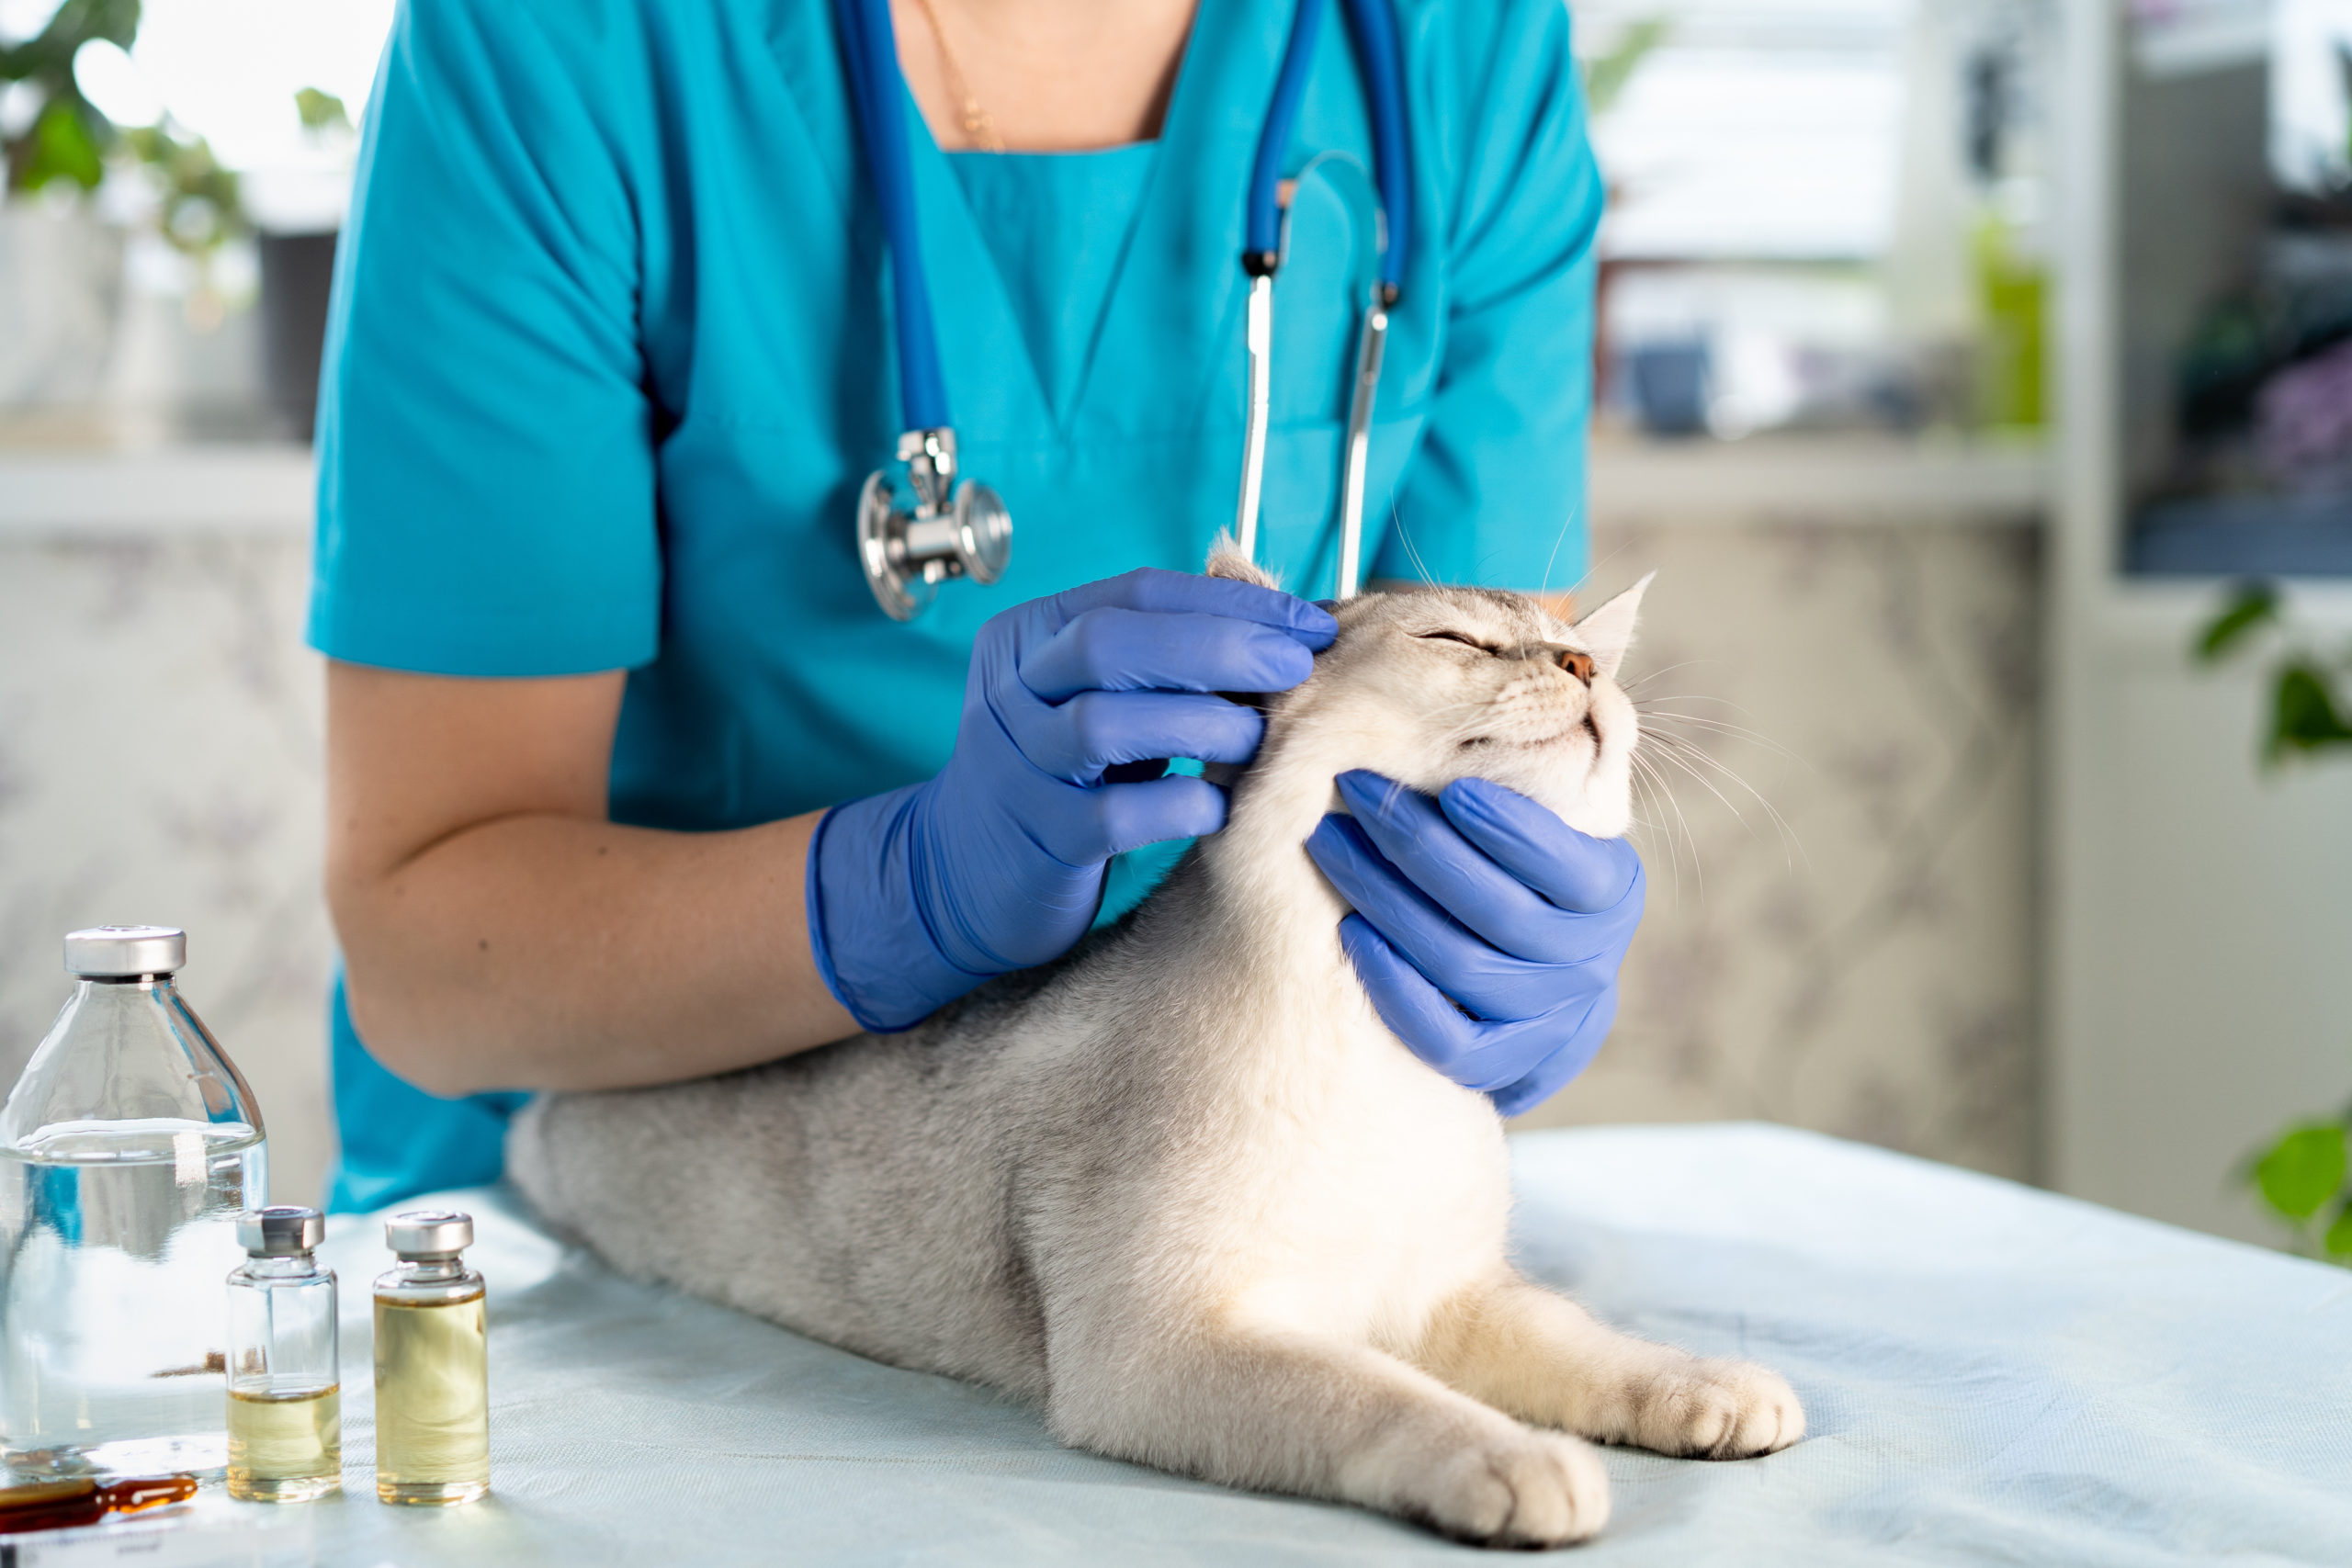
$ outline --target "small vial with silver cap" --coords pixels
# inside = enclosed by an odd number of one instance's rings
[[[384,1503],[431,1506],[471,1502],[489,1491],[486,1283],[460,1257],[473,1240],[472,1220],[462,1212],[424,1210],[401,1213],[386,1222],[386,1242],[401,1261],[374,1283],[375,1417],[378,1496]]]
[[[237,1231],[249,1260],[229,1275],[227,1489],[237,1499],[267,1502],[306,1502],[341,1490],[341,1468],[337,1290],[334,1273],[319,1267],[312,1253],[324,1237],[324,1218],[316,1208],[273,1205],[241,1215]]]

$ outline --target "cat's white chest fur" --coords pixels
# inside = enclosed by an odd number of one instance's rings
[[[1334,1092],[1306,1125],[1279,1111],[1270,1113],[1227,1191],[1255,1188],[1263,1204],[1228,1210],[1226,1237],[1238,1276],[1233,1307],[1238,1316],[1273,1326],[1341,1331],[1384,1346],[1410,1344],[1448,1300],[1490,1271],[1508,1220],[1508,1172],[1500,1132],[1484,1101],[1442,1080],[1382,1031],[1352,1040]]]
[[[1242,879],[1287,912],[1252,933],[1248,962],[1236,964],[1232,998],[1251,1021],[1249,1037],[1280,1043],[1235,1066],[1219,1088],[1222,1157],[1190,1167],[1185,1244],[1219,1261],[1217,1290],[1237,1317],[1272,1326],[1347,1332],[1378,1344],[1409,1344],[1450,1299],[1491,1271],[1507,1228],[1510,1178],[1502,1133],[1485,1097],[1449,1082],[1409,1054],[1370,1008],[1332,934],[1342,907],[1299,849],[1289,847],[1261,856],[1240,837],[1216,857],[1250,866]]]

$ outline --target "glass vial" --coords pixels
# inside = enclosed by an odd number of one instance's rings
[[[386,1221],[386,1242],[401,1261],[374,1283],[375,1406],[378,1496],[386,1504],[444,1505],[472,1501],[489,1492],[485,1281],[459,1256],[474,1238],[470,1216],[447,1211],[412,1211]]]
[[[237,1214],[267,1202],[265,1128],[249,1087],[179,994],[172,978],[187,956],[184,932],[163,927],[107,927],[73,932],[64,941],[65,967],[78,978],[74,992],[0,1110],[0,1455],[14,1472],[34,1477],[220,1472],[226,1458],[222,1278],[238,1263]]]
[[[278,1205],[246,1213],[239,1223],[239,1236],[249,1260],[229,1275],[227,1450],[226,1483],[232,1496],[247,1501],[296,1502],[311,1500],[341,1490],[341,1467],[337,1292],[335,1274],[316,1265],[312,1251],[324,1237],[324,1217],[315,1209]]]

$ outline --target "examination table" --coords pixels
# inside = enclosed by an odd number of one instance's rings
[[[1761,1461],[1712,1463],[1609,1450],[1615,1516],[1574,1564],[2271,1564],[2352,1565],[2352,1275],[1866,1147],[1769,1126],[1717,1125],[1541,1132],[1515,1138],[1518,1257],[1624,1327],[1707,1353],[1749,1356],[1786,1373],[1808,1406],[1809,1437]],[[381,1507],[372,1498],[368,1282],[389,1263],[377,1221],[335,1217],[323,1256],[343,1279],[346,1496],[303,1508],[235,1505],[211,1489],[179,1519],[107,1527],[155,1538],[140,1562],[514,1565],[926,1562],[1033,1564],[1468,1563],[1482,1554],[1351,1507],[1238,1493],[1059,1449],[1029,1412],[967,1384],[875,1364],[715,1305],[625,1280],[538,1233],[506,1193],[448,1194],[480,1222],[473,1259],[491,1282],[493,1496],[447,1512]],[[28,1551],[24,1562],[101,1561],[56,1549]]]

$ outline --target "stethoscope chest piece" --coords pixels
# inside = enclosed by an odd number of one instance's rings
[[[911,431],[900,437],[899,457],[907,463],[913,504],[904,507],[887,469],[869,474],[861,490],[857,511],[857,538],[863,572],[879,607],[895,621],[909,622],[930,604],[941,581],[965,576],[984,586],[1001,580],[1009,559],[1012,526],[1006,506],[994,490],[971,480],[956,481],[955,438],[950,429]]]

